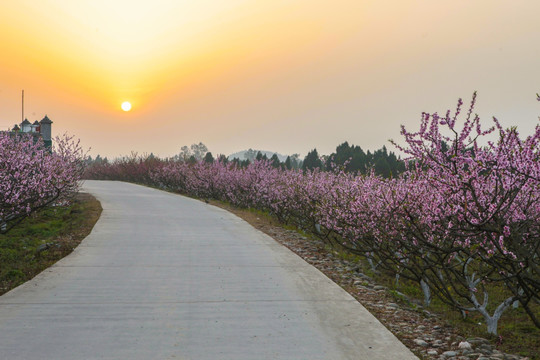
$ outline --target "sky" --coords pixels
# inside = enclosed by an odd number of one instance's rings
[[[540,22],[540,2],[533,0],[248,0],[154,0],[150,1],[116,0],[0,0],[0,130],[6,130],[21,122],[21,90],[25,93],[24,115],[32,122],[47,115],[53,122],[53,136],[67,133],[78,137],[91,154],[112,158],[136,152],[168,157],[177,154],[182,146],[203,142],[215,156],[252,148],[304,156],[314,147],[322,154],[328,154],[345,141],[372,151],[388,144],[389,139],[400,141],[400,124],[411,130],[418,129],[421,113],[454,109],[459,97],[468,103],[474,91],[478,92],[477,112],[487,125],[494,115],[505,127],[516,126],[522,135],[530,135],[539,121],[540,105],[535,96],[540,90]],[[132,111],[123,112],[120,105],[126,100],[132,103]]]

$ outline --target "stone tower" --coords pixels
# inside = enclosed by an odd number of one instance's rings
[[[51,125],[53,122],[49,119],[47,115],[45,115],[45,116],[40,122],[40,133],[46,147],[51,147],[52,143],[51,130]]]

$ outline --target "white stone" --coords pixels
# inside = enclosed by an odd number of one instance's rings
[[[429,346],[427,345],[429,344],[425,341],[421,339],[415,339],[414,341],[417,345],[425,347]]]

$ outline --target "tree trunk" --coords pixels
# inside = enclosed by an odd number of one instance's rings
[[[421,281],[420,279],[420,284],[423,291],[424,297],[424,305],[425,307],[429,307],[432,299],[431,296],[431,292],[429,287],[427,283],[422,279]]]

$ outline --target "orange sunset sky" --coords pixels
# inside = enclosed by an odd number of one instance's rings
[[[535,94],[540,91],[540,2],[516,0],[371,0],[287,0],[169,0],[138,1],[108,0],[19,0],[0,2],[0,129],[5,130],[21,122],[21,90],[25,89],[25,114],[30,121],[39,120],[46,114],[53,120],[53,135],[67,132],[80,138],[84,147],[92,147],[90,154],[112,157],[128,154],[132,151],[167,156],[177,154],[182,146],[203,141],[215,155],[252,148],[304,155],[315,146],[323,154],[329,154],[343,140],[372,150],[388,144],[390,138],[399,139],[399,124],[416,129],[422,111],[441,112],[454,107],[459,96],[467,102],[475,89],[479,94],[477,112],[487,121],[494,115],[506,126],[517,125],[523,135],[530,134],[537,123],[540,107]],[[120,106],[123,101],[131,101],[133,109],[124,113]]]

